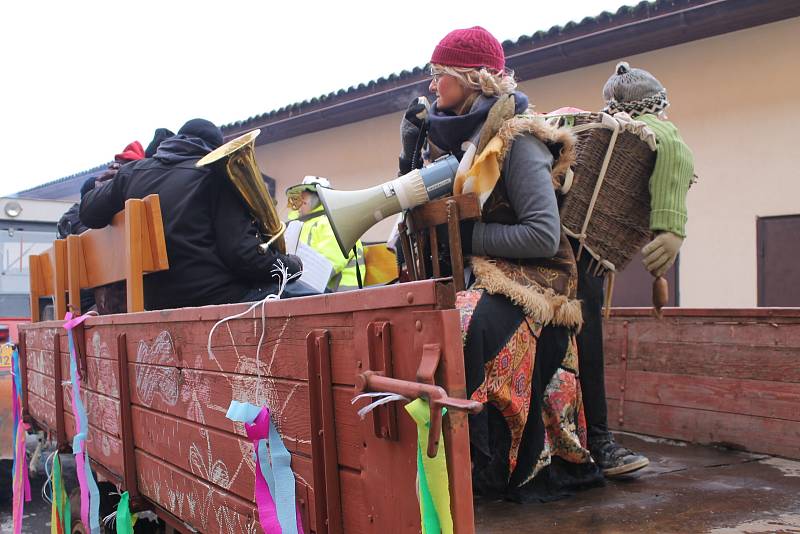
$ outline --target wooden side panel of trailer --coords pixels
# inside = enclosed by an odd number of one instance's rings
[[[364,291],[267,303],[263,322],[260,307],[241,318],[219,325],[211,337],[212,355],[207,348],[209,333],[220,319],[248,309],[242,304],[88,318],[80,334],[80,366],[85,368],[81,391],[90,419],[89,453],[98,472],[134,495],[138,491],[144,504],[153,506],[177,528],[182,523],[207,533],[260,532],[253,496],[255,469],[252,447],[242,425],[224,417],[231,400],[268,405],[291,456],[301,517],[310,532],[415,533],[421,528],[416,493],[416,427],[399,404],[359,419],[352,401],[358,373],[378,367],[394,378],[415,381],[423,344],[438,343],[443,357],[435,378],[451,395],[464,397],[464,375],[458,314],[454,309],[451,285],[429,281]],[[60,424],[67,442],[75,434],[70,386],[63,386],[60,416],[56,406],[56,369],[69,378],[69,357],[65,334],[56,322],[25,326],[30,414],[37,423],[53,433]],[[450,464],[452,509],[458,532],[473,532],[471,481],[469,471],[455,466],[470,465],[466,417],[451,410],[445,418],[445,443]],[[331,384],[315,394],[309,379],[309,357],[326,367]],[[315,457],[312,441],[323,428],[314,428],[314,412],[333,415],[322,419],[326,454]],[[315,335],[325,340],[324,357],[313,353]],[[376,343],[377,331],[387,343]]]
[[[606,383],[610,425],[616,429],[707,444],[717,444],[791,458],[800,458],[800,309],[715,310],[668,310],[661,321],[651,318],[648,310],[618,309],[605,324]]]

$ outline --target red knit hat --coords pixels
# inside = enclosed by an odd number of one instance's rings
[[[142,145],[138,141],[134,141],[126,146],[122,153],[114,155],[115,161],[120,162],[126,162],[138,160],[143,159],[145,156],[144,151]]]
[[[447,66],[475,68],[484,67],[498,71],[504,70],[505,64],[505,56],[501,43],[489,32],[478,25],[467,29],[459,29],[449,32],[437,45],[430,60],[431,64],[438,64]]]

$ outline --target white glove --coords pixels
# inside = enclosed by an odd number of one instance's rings
[[[682,245],[684,238],[670,232],[661,232],[648,244],[642,250],[644,267],[655,277],[662,276],[673,265]]]

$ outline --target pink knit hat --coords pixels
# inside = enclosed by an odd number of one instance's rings
[[[441,40],[434,50],[430,63],[448,66],[474,68],[485,67],[498,71],[504,70],[505,64],[505,57],[501,43],[490,33],[485,29],[479,26],[475,26],[467,29],[458,29],[450,32]]]

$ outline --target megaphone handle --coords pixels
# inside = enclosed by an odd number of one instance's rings
[[[418,138],[415,144],[414,152],[412,156],[411,167],[412,170],[421,168],[423,167],[421,155],[421,150],[425,140],[427,136],[428,124],[427,120],[423,122],[422,126],[419,130]],[[418,154],[419,156],[419,162],[418,159]]]
[[[357,245],[353,247],[353,251],[355,260],[356,273],[357,281],[359,289],[363,289],[363,285],[361,272],[359,264],[359,260],[358,256]]]

